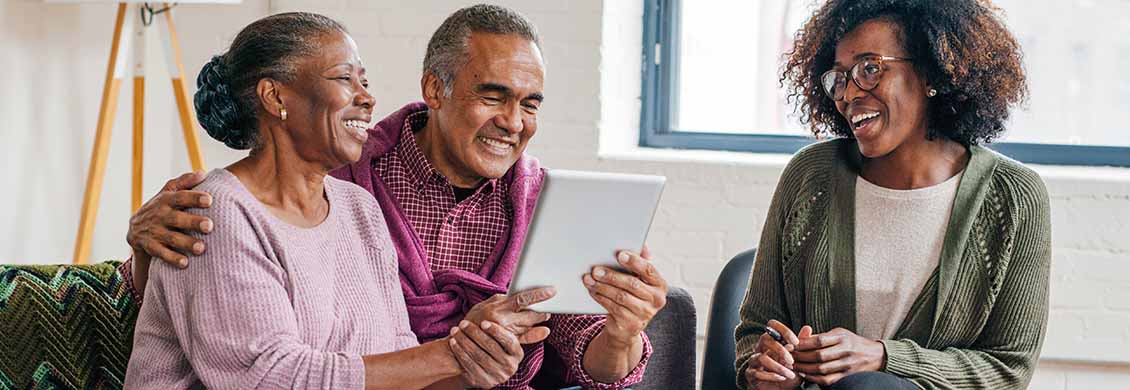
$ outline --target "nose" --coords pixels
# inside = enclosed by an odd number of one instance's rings
[[[365,108],[371,113],[375,105],[375,98],[365,89],[360,89],[360,93],[357,94],[354,99],[354,104]]]
[[[494,117],[494,123],[495,125],[511,134],[515,134],[519,133],[523,130],[524,126],[522,119],[522,111],[519,103],[516,103],[505,106],[508,107]]]
[[[843,102],[849,103],[859,98],[864,96],[867,92],[862,89],[853,79],[849,78],[846,82],[843,98]]]

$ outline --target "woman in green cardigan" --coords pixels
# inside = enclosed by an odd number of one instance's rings
[[[751,280],[736,331],[738,382],[744,388],[792,389],[815,383],[833,389],[888,388],[955,388],[1024,389],[1032,375],[1046,329],[1050,252],[1049,204],[1045,186],[1035,172],[980,145],[1001,135],[1010,110],[1027,96],[1019,46],[992,6],[983,0],[831,0],[819,8],[798,34],[781,78],[791,84],[790,94],[815,134],[836,136],[835,140],[814,144],[798,152],[782,173],[767,216]]]

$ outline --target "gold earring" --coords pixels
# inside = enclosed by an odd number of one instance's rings
[[[933,97],[937,95],[937,90],[933,88],[930,88],[927,94],[928,97]]]
[[[280,106],[280,112],[281,120],[283,121],[287,120],[287,112],[285,108],[285,107]]]

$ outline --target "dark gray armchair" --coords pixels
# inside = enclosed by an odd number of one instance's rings
[[[630,387],[635,390],[690,390],[695,388],[696,350],[696,315],[693,299],[684,289],[670,286],[667,297],[667,305],[653,319],[645,331],[653,346],[653,353],[648,364],[643,381]]]
[[[714,289],[707,326],[702,385],[701,390],[737,390],[734,363],[736,357],[734,331],[740,320],[739,310],[748,285],[757,249],[750,249],[737,255],[729,261],[720,274]]]

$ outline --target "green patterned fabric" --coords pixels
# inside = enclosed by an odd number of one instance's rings
[[[120,262],[105,262],[91,265],[28,265],[14,266],[0,265],[0,389],[121,389],[132,345],[133,329],[138,313],[138,307],[117,268]]]

